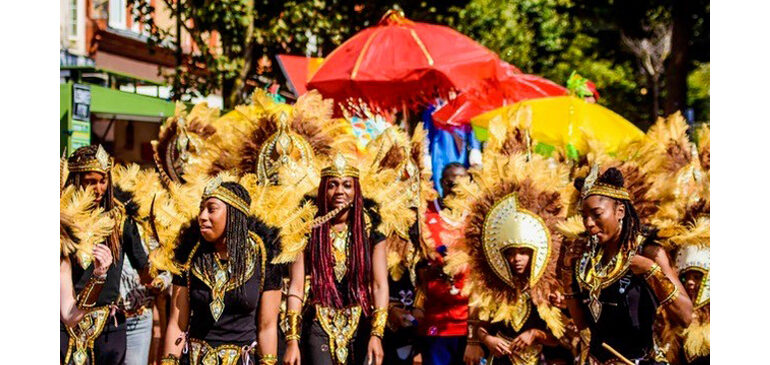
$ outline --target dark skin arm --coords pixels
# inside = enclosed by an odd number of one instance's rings
[[[278,319],[282,294],[280,290],[271,290],[264,292],[260,300],[260,305],[258,323],[259,326],[258,339],[260,354],[265,355],[277,355],[277,347]]]
[[[693,307],[684,287],[678,278],[671,266],[668,256],[663,248],[657,245],[648,245],[644,247],[642,256],[635,256],[632,260],[630,267],[634,274],[641,275],[649,271],[653,264],[657,264],[668,279],[672,281],[678,288],[678,293],[673,301],[664,306],[670,318],[682,327],[688,327],[692,320]]]

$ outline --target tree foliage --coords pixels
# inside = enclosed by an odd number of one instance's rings
[[[357,32],[376,23],[386,11],[393,8],[403,10],[409,19],[449,25],[496,52],[505,60],[526,72],[541,75],[563,85],[573,70],[595,82],[602,96],[600,102],[643,127],[654,121],[651,84],[642,59],[622,43],[622,35],[638,40],[653,39],[655,30],[681,20],[683,14],[671,11],[681,0],[620,1],[614,0],[445,0],[405,1],[400,5],[394,1],[306,0],[280,1],[254,0],[162,0],[168,8],[182,20],[182,28],[191,35],[200,50],[185,57],[170,77],[176,97],[220,91],[227,107],[246,101],[252,90],[283,78],[274,63],[276,55],[281,53],[324,56]],[[708,62],[708,0],[695,0],[684,15],[692,18],[691,35],[686,47],[672,47],[671,53],[686,56],[684,74],[694,71],[698,62]],[[160,29],[152,24],[152,9],[145,0],[133,0],[136,13],[152,30],[151,42],[168,44],[175,42],[174,29]],[[657,77],[662,86],[659,97],[666,98],[669,79]]]

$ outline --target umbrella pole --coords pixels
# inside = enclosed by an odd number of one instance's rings
[[[401,125],[404,130],[408,131],[410,130],[408,114],[408,110],[406,106],[406,102],[402,100],[402,117],[403,117]]]

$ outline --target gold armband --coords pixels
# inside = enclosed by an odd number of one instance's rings
[[[100,278],[92,274],[92,275],[86,284],[84,288],[78,295],[76,304],[79,309],[86,309],[93,308],[95,305],[102,288],[106,280],[106,276],[102,278]]]
[[[179,365],[179,359],[175,356],[170,354],[165,356],[161,359],[160,365]]]
[[[678,288],[662,271],[660,267],[656,263],[644,274],[644,279],[653,291],[660,302],[660,306],[664,306],[673,301],[678,293]]]
[[[384,336],[384,330],[386,325],[388,312],[387,308],[376,308],[372,314],[371,325],[371,335],[381,338]]]
[[[300,333],[300,328],[301,316],[299,312],[294,310],[288,310],[286,315],[287,317],[287,324],[286,341],[294,340],[299,341],[301,336]],[[265,356],[270,356],[269,354]]]
[[[273,365],[277,363],[277,359],[276,355],[268,354],[264,355],[262,355],[259,361],[259,365]]]

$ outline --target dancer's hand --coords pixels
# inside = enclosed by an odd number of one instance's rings
[[[553,292],[548,295],[549,302],[554,306],[558,308],[564,309],[567,308],[566,304],[564,300],[564,297],[561,292],[555,291],[557,292]]]
[[[522,333],[514,339],[511,343],[511,351],[516,352],[523,351],[527,347],[531,345],[536,341],[540,334],[537,329],[531,329]]]
[[[300,357],[300,353],[298,341],[287,341],[287,348],[283,360],[283,365],[301,365]]]
[[[368,363],[364,365],[382,365],[384,354],[382,347],[382,341],[379,337],[375,336],[371,336],[368,346],[367,355]]]
[[[106,275],[107,272],[113,260],[112,251],[104,244],[97,244],[94,248],[93,254],[94,258],[94,265],[93,274],[100,277]]]
[[[510,343],[499,337],[490,335],[487,335],[483,340],[483,342],[490,351],[493,356],[497,357],[511,354],[510,347]]]
[[[480,344],[477,343],[473,344],[467,344],[465,350],[463,360],[466,365],[479,365],[480,361],[484,354],[483,350]]]
[[[388,326],[392,329],[397,329],[407,327],[412,323],[405,319],[405,317],[409,312],[407,309],[394,305],[390,306],[388,316],[387,318],[388,322]]]

